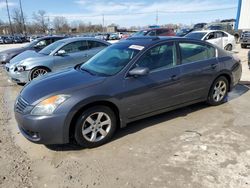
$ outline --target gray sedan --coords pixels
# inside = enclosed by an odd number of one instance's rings
[[[32,51],[26,51],[11,59],[10,63],[6,65],[6,70],[8,74],[14,82],[19,83],[25,83],[50,72],[57,72],[66,69],[71,68],[77,65],[85,62],[100,51],[111,44],[108,42],[92,38],[82,38],[71,38],[60,40],[48,46],[42,50],[38,52]]]

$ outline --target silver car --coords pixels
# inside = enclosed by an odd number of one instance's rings
[[[107,42],[93,38],[87,38],[77,37],[75,38],[69,38],[57,41],[46,47],[38,52],[28,50],[11,59],[10,63],[6,64],[6,70],[8,74],[14,82],[19,83],[26,83],[34,79],[50,72],[57,72],[61,71],[65,69],[71,68],[77,65],[85,62],[106,47],[111,44]]]

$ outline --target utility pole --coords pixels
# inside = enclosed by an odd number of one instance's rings
[[[12,36],[13,36],[13,30],[11,21],[9,11],[8,0],[6,0],[6,6],[8,15],[9,23],[10,28]]]
[[[103,33],[105,32],[104,23],[105,19],[104,21],[104,14],[102,14],[102,21]]]
[[[23,13],[22,4],[21,0],[19,0],[19,2],[21,14],[23,26],[25,37],[27,35],[25,22],[24,19]]]

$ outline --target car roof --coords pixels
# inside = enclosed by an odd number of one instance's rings
[[[111,44],[103,40],[97,39],[93,37],[72,37],[70,38],[66,38],[59,41],[63,41],[67,43],[72,42],[84,40],[95,41],[101,42],[107,44]]]
[[[194,31],[191,33],[202,33],[215,32],[219,32],[217,31],[222,32],[226,32],[222,30],[201,30],[199,31]]]
[[[199,42],[199,43],[203,42],[203,41],[196,39],[187,38],[183,37],[171,36],[163,36],[161,37],[158,36],[154,37],[132,37],[125,40],[122,40],[114,44],[125,44],[136,45],[140,45],[145,47],[149,47],[156,44],[166,41],[184,41],[195,42]]]
[[[40,40],[52,38],[66,38],[63,36],[43,36],[45,37],[40,37],[36,39],[39,40]]]

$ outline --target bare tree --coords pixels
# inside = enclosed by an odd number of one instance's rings
[[[44,10],[40,10],[36,13],[33,13],[34,25],[38,30],[38,32],[45,33],[47,32],[49,25],[49,19],[46,15],[46,12]]]
[[[16,9],[13,9],[11,17],[12,17],[14,30],[15,33],[23,33],[23,21],[21,13],[19,9],[15,8]]]
[[[53,19],[53,24],[54,28],[57,33],[68,33],[70,29],[70,27],[66,18],[61,16],[58,16]]]

